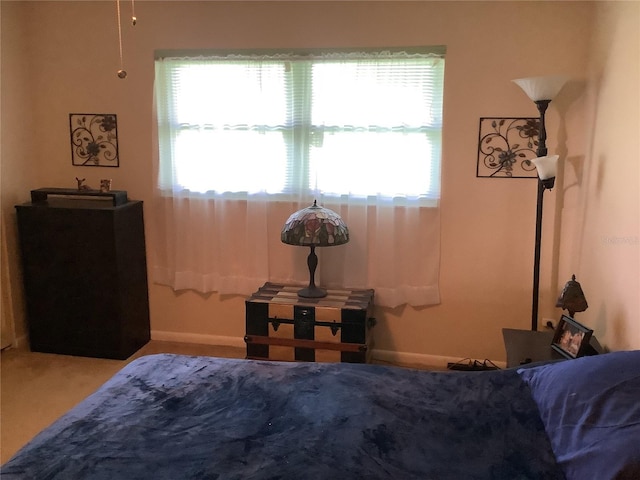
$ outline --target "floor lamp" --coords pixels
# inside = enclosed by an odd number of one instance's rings
[[[533,281],[531,330],[536,332],[538,325],[539,277],[543,206],[544,190],[553,188],[557,169],[558,155],[547,157],[545,118],[545,113],[550,102],[559,92],[568,79],[564,76],[543,76],[517,79],[513,81],[524,90],[529,97],[537,106],[540,116],[540,126],[537,151],[536,152],[537,158],[532,161],[536,167],[538,175],[537,204],[534,260]]]

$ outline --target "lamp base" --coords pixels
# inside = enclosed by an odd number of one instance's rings
[[[308,298],[321,298],[327,296],[327,291],[323,289],[313,286],[309,286],[302,289],[297,292],[299,297]]]

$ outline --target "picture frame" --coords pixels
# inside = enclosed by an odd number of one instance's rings
[[[84,113],[70,113],[69,118],[72,160],[72,166],[115,167],[119,167],[119,157],[117,123],[117,115],[102,113],[98,114]]]
[[[476,177],[481,178],[538,178],[537,170],[531,160],[537,157],[540,129],[540,119],[533,117],[481,117],[479,125],[478,150]]]
[[[577,358],[585,355],[588,348],[593,331],[566,315],[563,315],[559,321],[555,331],[552,343],[552,348],[566,358],[571,359]]]

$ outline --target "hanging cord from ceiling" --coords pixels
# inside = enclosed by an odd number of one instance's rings
[[[121,23],[121,17],[120,0],[116,0],[117,19],[118,31],[119,55],[120,64],[120,68],[117,73],[117,75],[120,79],[124,79],[127,77],[127,73],[124,68],[123,53],[122,30]],[[131,25],[136,26],[137,22],[137,18],[135,12],[135,0],[131,0],[131,7],[132,11],[131,16]]]
[[[131,22],[132,26],[135,26],[137,23],[137,18],[135,12],[135,0],[133,0],[131,1],[132,13]]]

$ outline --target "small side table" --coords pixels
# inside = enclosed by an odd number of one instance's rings
[[[567,360],[561,355],[552,348],[551,345],[554,335],[554,330],[535,331],[507,328],[503,328],[502,332],[507,355],[507,367],[509,368],[533,362],[557,360]],[[590,342],[590,348],[586,355],[594,355],[604,351],[595,336],[592,336]]]
[[[366,363],[370,359],[373,340],[372,329],[376,322],[373,316],[373,290],[328,290],[328,296],[321,298],[306,298],[298,297],[297,292],[301,287],[267,282],[246,301],[246,334],[247,358],[271,360],[346,362],[355,363]]]

